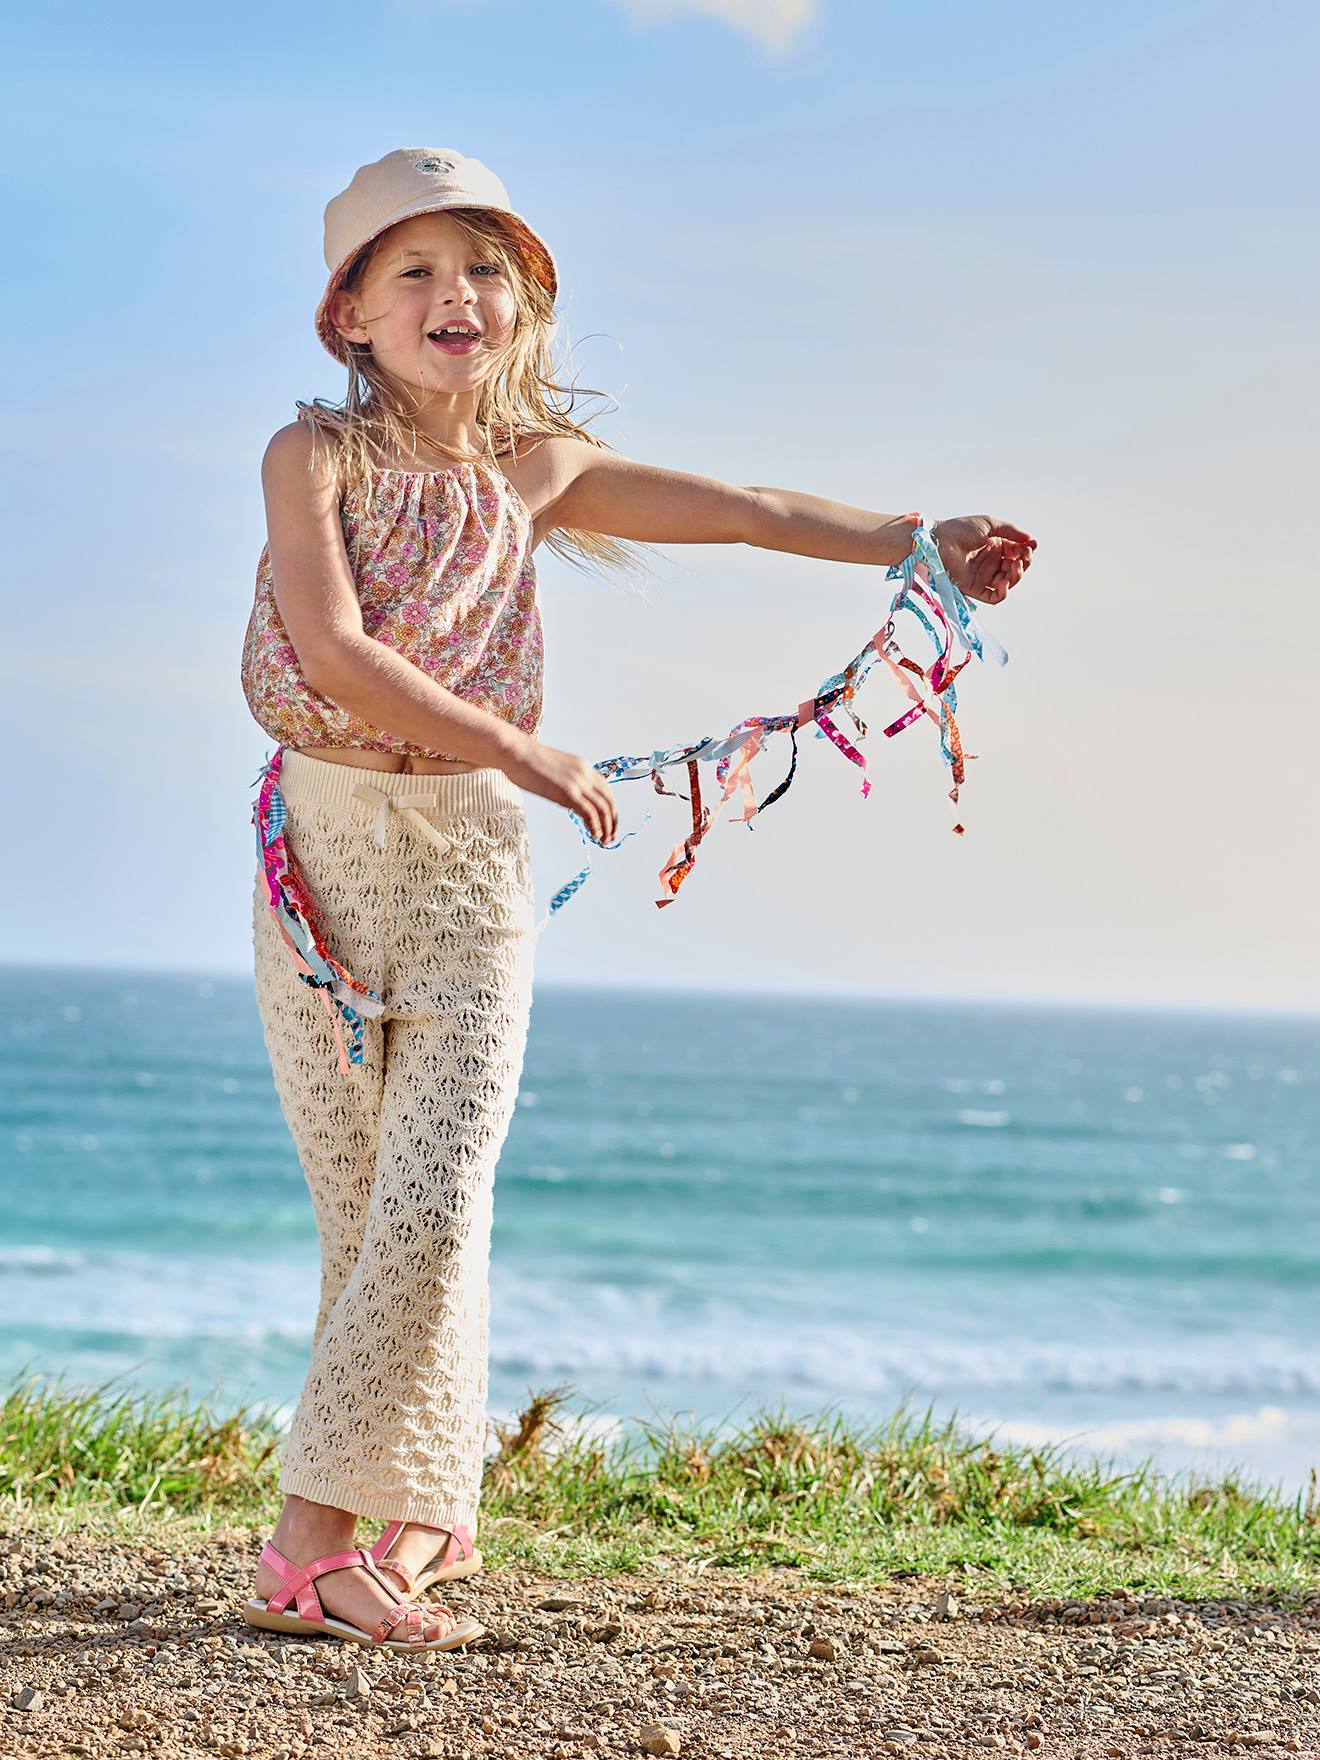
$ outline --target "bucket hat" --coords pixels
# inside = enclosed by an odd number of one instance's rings
[[[419,214],[454,208],[484,208],[500,213],[534,276],[555,299],[558,288],[557,269],[550,249],[528,223],[512,209],[504,184],[485,164],[452,148],[399,148],[358,169],[348,187],[330,201],[324,210],[324,255],[330,278],[316,313],[316,329],[325,347],[341,363],[348,364],[350,349],[329,319],[329,304],[341,285],[350,263],[363,246],[400,221]]]

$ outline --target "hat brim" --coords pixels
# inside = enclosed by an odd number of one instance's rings
[[[465,198],[461,201],[422,199],[409,204],[391,215],[366,238],[361,240],[333,271],[316,312],[315,325],[318,336],[329,353],[342,364],[348,364],[351,358],[349,346],[331,321],[329,315],[329,304],[342,286],[348,268],[363,248],[397,224],[416,215],[453,209],[484,209],[497,214],[513,234],[531,271],[553,300],[558,296],[557,266],[549,249],[523,218],[505,208]]]

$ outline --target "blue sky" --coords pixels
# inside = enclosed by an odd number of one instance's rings
[[[314,339],[323,206],[363,162],[399,145],[455,146],[490,163],[559,258],[568,372],[611,398],[594,427],[630,456],[740,482],[798,488],[886,512],[992,512],[1025,524],[1041,541],[1036,566],[993,620],[1011,663],[964,674],[962,721],[973,752],[957,839],[934,742],[921,727],[873,752],[871,799],[825,742],[807,742],[793,793],[756,828],[718,826],[675,906],[655,910],[655,873],[679,828],[679,805],[620,784],[624,827],[656,814],[547,930],[537,956],[542,979],[1313,1006],[1319,921],[1308,705],[1316,648],[1315,13],[1297,4],[879,5],[846,0],[427,0],[348,6],[49,6],[12,17],[4,44],[9,350],[3,433],[11,610],[3,673],[10,825],[29,829],[33,854],[9,869],[1,958],[247,970],[252,781],[271,744],[247,714],[237,670],[263,528],[258,461],[298,397],[340,394],[343,375]],[[882,572],[740,547],[667,545],[644,595],[539,553],[547,644],[546,740],[593,758],[679,743],[793,705],[860,648],[889,595]],[[541,901],[578,866],[581,847],[563,811],[529,798]],[[883,726],[894,689],[876,672],[858,707]],[[787,765],[773,749],[758,761],[762,791]],[[823,319],[809,336],[781,323],[804,309]]]

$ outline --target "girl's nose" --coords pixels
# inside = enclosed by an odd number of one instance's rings
[[[475,282],[466,275],[460,273],[451,279],[446,279],[441,275],[437,276],[435,285],[441,296],[448,299],[474,300],[479,290],[479,282]]]

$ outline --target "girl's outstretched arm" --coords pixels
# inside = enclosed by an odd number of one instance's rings
[[[548,440],[539,464],[552,488],[549,519],[554,525],[653,543],[742,543],[830,560],[891,567],[908,555],[912,546],[912,523],[906,515],[890,515],[798,491],[760,486],[735,486],[715,478],[644,464],[571,436]],[[934,534],[947,570],[964,594],[990,602],[1000,601],[1029,565],[1037,541],[1014,524],[984,514],[937,521]]]

